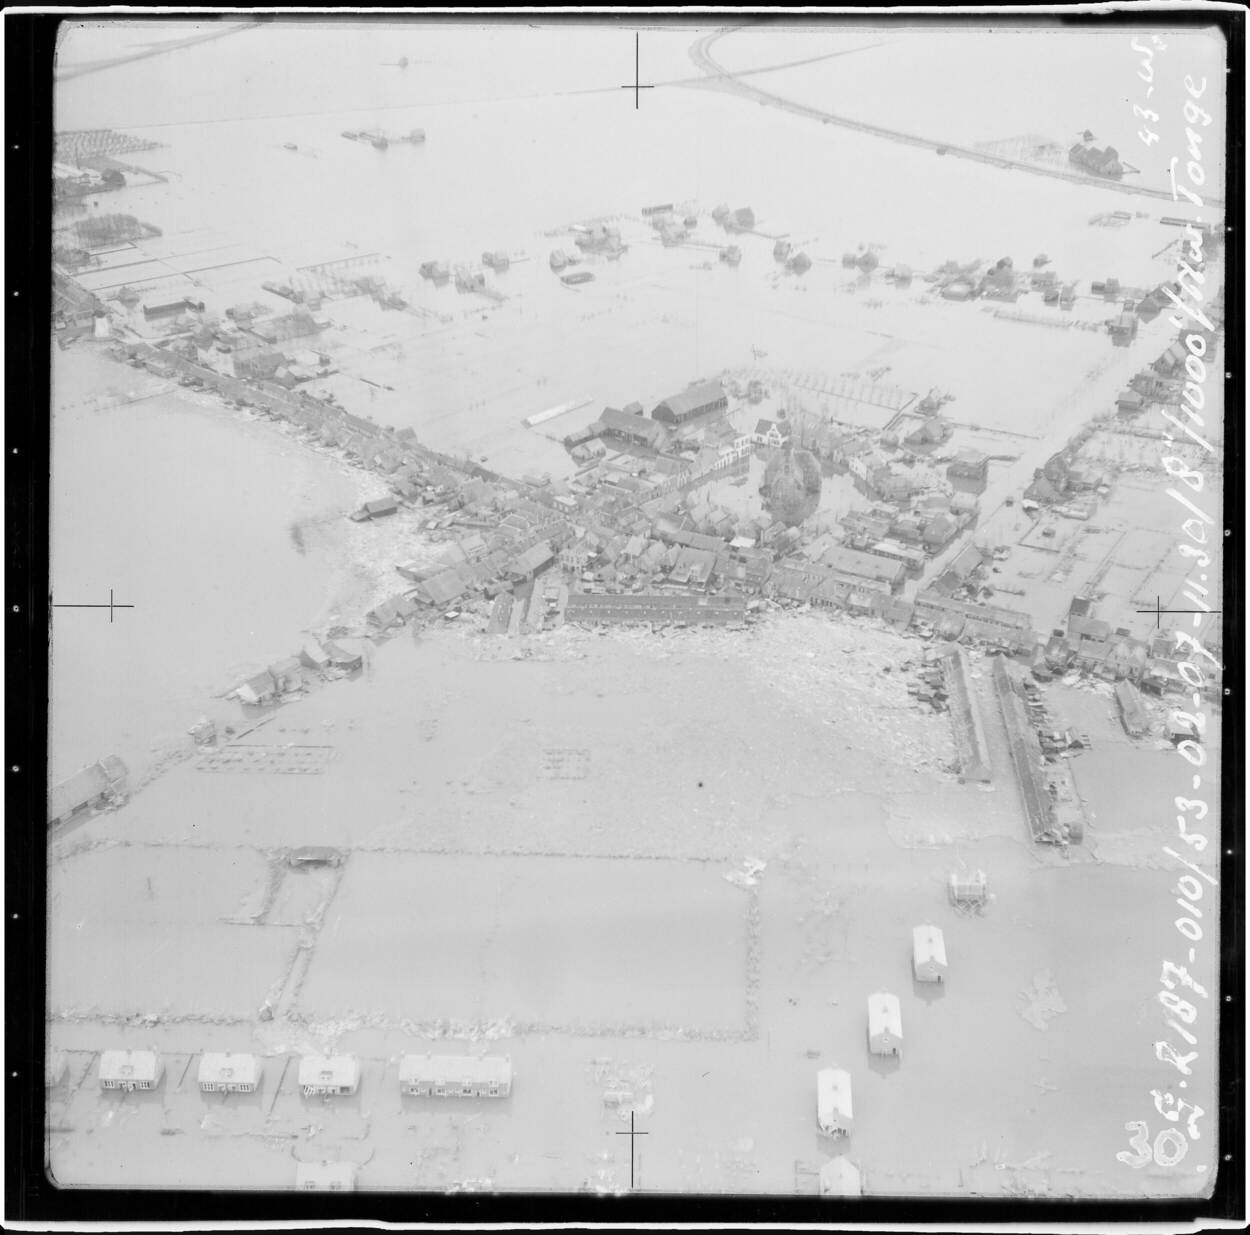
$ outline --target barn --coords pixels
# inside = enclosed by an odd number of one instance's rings
[[[705,414],[726,411],[729,401],[720,381],[698,383],[658,404],[652,412],[652,419],[669,425],[680,425]]]

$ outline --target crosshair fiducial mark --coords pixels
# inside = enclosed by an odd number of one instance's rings
[[[132,609],[137,606],[130,604],[123,604],[114,600],[114,590],[110,588],[108,604],[55,604],[51,607],[58,608],[66,607],[71,608],[90,608],[109,609],[109,622],[114,622],[114,611],[118,609]]]
[[[619,88],[626,89],[632,89],[635,93],[635,103],[636,111],[639,107],[639,93],[641,89],[654,89],[655,85],[640,85],[639,54],[640,56],[639,35],[636,31],[635,79],[634,83],[620,86]]]
[[[635,1112],[631,1111],[630,1116],[630,1120],[631,1126],[629,1132],[617,1132],[616,1135],[630,1136],[631,1176],[630,1186],[631,1190],[635,1185],[635,1163],[634,1159],[635,1137],[643,1135],[650,1135],[646,1132],[639,1132],[635,1130]]]
[[[1155,613],[1157,628],[1161,628],[1161,616],[1166,613],[1187,614],[1217,614],[1222,610],[1212,609],[1178,609],[1161,607],[1161,598],[1157,596],[1155,607],[1137,610],[1136,613]]]

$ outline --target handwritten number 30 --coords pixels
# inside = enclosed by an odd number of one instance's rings
[[[1124,1125],[1125,1130],[1133,1133],[1129,1143],[1133,1153],[1121,1151],[1116,1155],[1118,1160],[1138,1170],[1151,1161],[1160,1166],[1169,1167],[1177,1165],[1187,1154],[1189,1145],[1185,1137],[1175,1129],[1164,1129],[1156,1136],[1152,1150],[1148,1141],[1147,1124],[1142,1121],[1130,1121]]]

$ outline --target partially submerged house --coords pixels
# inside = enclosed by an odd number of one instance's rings
[[[81,770],[52,788],[49,796],[48,817],[49,825],[62,823],[89,809],[97,809],[116,801],[125,794],[127,773],[126,765],[116,756],[107,757]]]
[[[279,661],[270,666],[269,672],[273,679],[278,692],[283,693],[300,690],[303,686],[303,679],[301,671],[301,662],[299,658],[292,656]]]
[[[363,664],[363,656],[361,652],[348,649],[333,641],[325,641],[324,650],[330,661],[331,667],[348,672],[361,668]]]
[[[372,500],[364,503],[361,508],[350,516],[353,521],[360,522],[373,520],[395,514],[399,510],[397,499],[389,497]]]
[[[233,693],[244,704],[256,706],[271,702],[276,697],[279,688],[271,672],[266,670],[245,681]]]
[[[411,1096],[494,1097],[509,1097],[512,1083],[512,1066],[509,1058],[501,1056],[434,1056],[413,1054],[402,1056],[399,1072],[401,1090]]]
[[[868,996],[868,1035],[869,1049],[871,1054],[900,1056],[902,1043],[901,1012],[897,996],[884,992],[879,992]]]
[[[928,982],[944,982],[947,969],[946,953],[943,932],[937,927],[930,925],[923,925],[913,928],[913,972],[917,981]]]
[[[208,1052],[201,1057],[197,1075],[197,1081],[201,1092],[244,1093],[254,1092],[258,1086],[260,1075],[260,1061],[255,1055],[248,1053],[230,1053]]]
[[[834,1136],[848,1136],[853,1126],[853,1108],[850,1074],[843,1070],[828,1068],[817,1072],[817,1099],[818,1127],[823,1134]]]
[[[360,1071],[359,1060],[353,1055],[308,1055],[301,1058],[298,1076],[300,1088],[305,1096],[327,1095],[338,1096],[355,1094],[359,1085]]]
[[[107,1050],[102,1053],[99,1070],[100,1088],[127,1091],[155,1089],[160,1082],[164,1072],[163,1060],[156,1052],[145,1050]]]

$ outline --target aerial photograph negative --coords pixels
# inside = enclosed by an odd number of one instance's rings
[[[1231,127],[1227,31],[1202,4],[1122,25],[1105,8],[1072,17],[694,13],[547,16],[79,12],[57,28],[51,116],[51,337],[33,326],[48,371],[46,910],[44,1172],[55,1190],[561,1195],[613,1212],[614,1197],[804,1198],[833,1212],[850,1197],[990,1202],[1209,1202],[1227,1168],[1220,1042],[1244,1020],[1223,1003],[1225,865],[1225,667],[1242,599],[1226,593],[1224,482],[1225,282],[1242,250],[1226,220]]]

